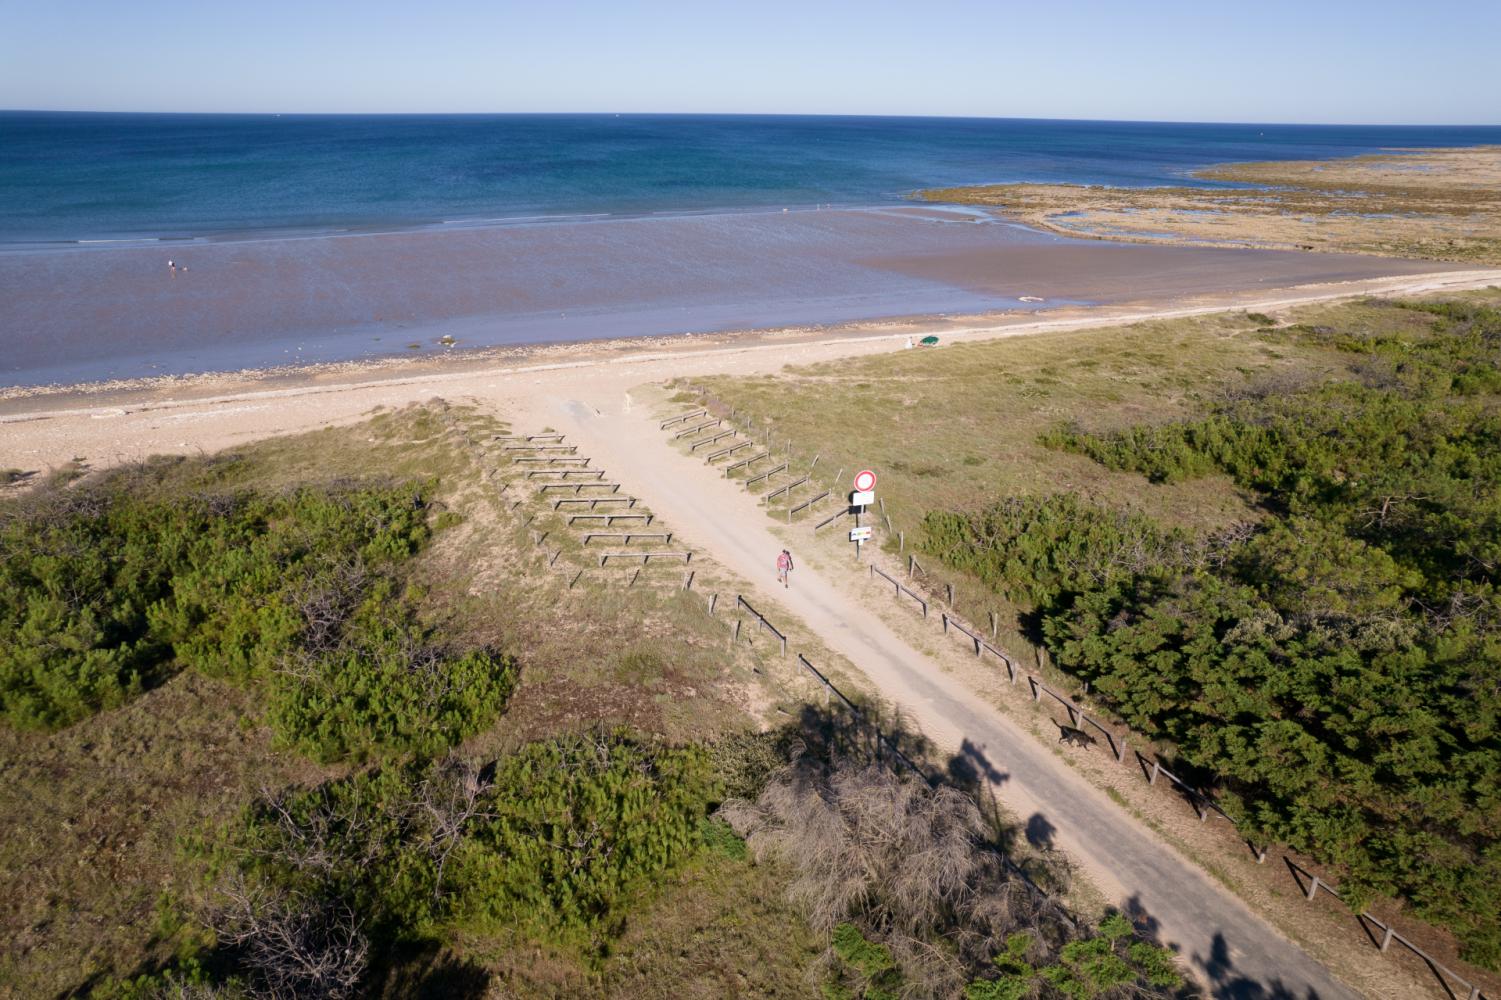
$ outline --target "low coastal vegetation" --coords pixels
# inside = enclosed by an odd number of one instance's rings
[[[1176,539],[1141,521],[1114,533],[1099,531],[1100,515],[1070,499],[1038,502],[1054,515],[1042,538],[1032,538],[1032,511],[1012,508],[993,518],[965,518],[969,544],[955,544],[958,525],[936,515],[926,542],[934,550],[1001,563],[984,571],[1007,587],[1043,580],[1029,595],[1057,664],[1089,683],[1132,726],[1172,741],[1186,761],[1223,784],[1225,797],[1253,830],[1338,865],[1357,900],[1378,892],[1409,899],[1417,913],[1456,932],[1469,959],[1493,969],[1501,963],[1501,656],[1501,309],[1443,304],[1409,306],[1433,319],[1422,333],[1391,334],[1294,326],[1276,336],[1328,343],[1357,357],[1358,380],[1227,402],[1202,419],[1098,435],[1060,429],[1047,442],[1164,482],[1222,473],[1255,496],[1265,515],[1252,527],[1201,540]]]
[[[745,705],[744,686],[757,676],[707,615],[680,613],[680,590],[578,595],[542,567],[471,455],[493,423],[436,403],[378,416],[366,423],[201,459],[160,459],[100,474],[79,466],[0,504],[0,628],[0,776],[0,980],[26,994],[110,997],[688,996],[1072,998],[1176,996],[1184,986],[1173,959],[1116,914],[1089,930],[1002,864],[1019,834],[967,789],[937,786],[879,765],[864,721],[805,705],[770,726]],[[1067,876],[1032,858],[1032,874],[1057,889]],[[944,767],[910,735],[903,743],[936,774]]]
[[[123,703],[181,668],[264,688],[277,741],[323,761],[439,749],[483,727],[498,713],[511,687],[513,664],[489,650],[451,650],[417,615],[414,595],[404,591],[396,570],[430,537],[427,509],[432,484],[343,485],[267,496],[250,490],[157,496],[148,486],[162,476],[149,465],[71,489],[49,491],[5,511],[0,533],[0,629],[13,638],[0,648],[0,708],[13,724],[58,727]]]
[[[1459,954],[1481,967],[1501,968],[1501,642],[1501,377],[1501,296],[1492,290],[1447,301],[1375,301],[1304,309],[1290,325],[1245,314],[1042,342],[1008,341],[859,362],[840,372],[793,369],[780,379],[714,383],[711,390],[747,412],[778,412],[778,431],[848,467],[880,467],[888,508],[914,545],[956,574],[974,619],[997,607],[1013,615],[1012,642],[1034,644],[1119,718],[1171,748],[1177,764],[1258,837],[1290,845],[1330,866],[1354,903],[1389,896],[1454,936]],[[838,425],[847,406],[869,423],[863,434]]]
[[[1394,151],[1333,160],[1226,164],[1195,172],[1195,178],[1212,184],[1200,187],[1116,188],[1058,184],[1010,184],[926,190],[919,195],[927,201],[994,206],[1039,227],[1074,236],[1142,242],[1166,242],[1361,253],[1490,264],[1501,264],[1501,147]]]
[[[552,638],[568,611],[545,580],[479,585],[478,574],[506,580],[519,556],[454,423],[492,430],[485,420],[434,404],[379,416],[364,425],[258,445],[231,456],[157,460],[94,475],[79,467],[0,506],[0,748],[3,884],[0,980],[28,995],[259,996],[483,995],[492,979],[519,996],[575,995],[651,967],[664,995],[693,975],[704,948],[666,951],[674,905],[696,910],[731,943],[765,952],[745,979],[767,995],[791,995],[817,949],[766,871],[718,845],[734,838],[709,813],[722,795],[709,740],[732,746],[755,722],[723,700],[739,683],[731,655],[704,652],[707,624],[674,622],[675,640],[641,648],[675,613],[642,587],[618,620],[574,619],[567,671]],[[649,709],[691,677],[700,699],[683,720]],[[739,892],[770,897],[738,922],[730,914]],[[500,566],[469,560],[470,548],[486,550]],[[622,661],[641,675],[620,683]]]

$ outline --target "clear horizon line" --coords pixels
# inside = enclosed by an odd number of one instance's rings
[[[1185,119],[1118,118],[1030,115],[906,114],[855,112],[799,112],[627,111],[292,111],[246,110],[222,111],[167,109],[69,108],[23,108],[0,107],[0,114],[149,115],[272,117],[584,117],[777,118],[955,120],[988,121],[1099,123],[1159,125],[1213,125],[1270,127],[1501,128],[1501,122],[1404,122],[1374,121]]]

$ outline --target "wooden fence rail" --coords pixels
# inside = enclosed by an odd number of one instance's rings
[[[664,430],[676,423],[684,422],[693,418],[705,415],[708,411],[702,408],[673,417],[661,422],[659,429]]]
[[[831,491],[827,490],[801,503],[794,506],[789,506],[787,513],[788,524],[790,525],[793,515],[805,509],[810,509],[816,504],[832,495]]]
[[[566,454],[576,454],[578,446],[574,445],[552,444],[518,444],[504,446],[502,450],[506,452],[532,452],[539,453],[558,452]]]
[[[852,515],[855,509],[847,505],[814,525],[814,529],[815,533],[819,530],[835,522],[841,518]]]
[[[701,447],[709,446],[729,437],[734,437],[737,433],[734,429],[728,429],[707,437],[691,444],[690,453],[695,452]]]
[[[771,457],[769,452],[763,452],[726,466],[724,474],[728,477],[734,470],[744,467],[749,471],[750,466],[757,462]]]
[[[595,509],[599,504],[624,503],[629,507],[634,507],[638,501],[636,497],[617,494],[600,497],[565,497],[553,501],[553,510],[559,510],[564,504],[588,504],[591,511]]]
[[[602,479],[606,473],[604,469],[532,469],[525,472],[525,478],[530,479],[547,476],[556,476],[566,481],[571,477],[587,477],[595,479]]]
[[[651,524],[654,518],[654,514],[646,513],[588,513],[568,515],[568,524],[571,526],[580,521],[603,521],[606,527],[612,526],[617,520],[624,521],[639,521],[645,525]]]
[[[1034,701],[1039,701],[1043,693],[1049,695],[1067,710],[1072,725],[1078,727],[1087,724],[1101,733],[1107,740],[1112,753],[1119,762],[1124,762],[1126,748],[1123,743],[1118,743],[1110,731],[1091,718],[1078,706],[1066,697],[1060,694],[1043,683],[1035,676],[1028,674],[1027,678]]]
[[[915,601],[920,606],[924,619],[928,614],[928,602],[917,594],[883,571],[879,569],[872,562],[870,569],[872,576],[878,575],[895,587],[894,598],[905,594]]]
[[[662,558],[680,560],[685,564],[690,563],[692,556],[692,551],[626,551],[622,552],[610,552],[600,553],[599,564],[602,568],[611,559],[640,559],[644,565],[654,558]]]
[[[809,482],[809,477],[804,476],[796,480],[772,491],[761,498],[763,502],[768,502],[776,497],[785,493],[789,493],[794,489]]]
[[[1010,682],[1015,684],[1017,680],[1017,668],[1011,657],[948,612],[942,612],[943,629],[946,634],[950,626],[967,637],[973,644],[977,658],[982,658],[984,652],[988,651],[1002,661],[1006,667]]]
[[[593,481],[583,481],[579,482],[568,482],[546,483],[539,485],[538,493],[544,493],[551,490],[571,490],[576,496],[586,489],[608,489],[612,492],[618,492],[622,484],[615,482]]]
[[[1422,949],[1395,930],[1394,926],[1377,918],[1367,910],[1355,911],[1339,892],[1338,887],[1301,867],[1285,856],[1284,861],[1293,877],[1303,891],[1307,901],[1313,902],[1321,889],[1353,912],[1379,951],[1386,953],[1393,942],[1400,944],[1429,966],[1450,996],[1467,1000],[1487,1000],[1480,987],[1442,964]],[[1381,932],[1380,941],[1364,926],[1368,923]],[[1448,979],[1460,985],[1461,992],[1455,993]]]
[[[682,429],[674,436],[674,440],[695,434],[707,427],[713,426],[717,427],[722,425],[722,421],[716,418],[703,421],[693,426]]]
[[[747,440],[732,445],[709,454],[706,459],[707,462],[712,463],[723,457],[728,457],[741,450],[747,448],[754,447],[754,441]]]
[[[1206,821],[1210,812],[1216,813],[1235,826],[1239,827],[1235,820],[1226,813],[1214,802],[1212,797],[1178,777],[1161,764],[1160,759],[1154,758],[1149,760],[1138,751],[1135,756],[1147,779],[1149,785],[1154,785],[1158,775],[1166,777],[1187,794],[1201,822]],[[1145,765],[1150,762],[1152,767],[1149,772]]]
[[[586,456],[520,456],[513,459],[516,464],[541,464],[551,466],[576,466],[580,468],[586,468],[590,462],[590,458]]]
[[[753,477],[747,479],[745,482],[746,487],[748,488],[759,482],[766,480],[780,472],[786,472],[789,466],[785,462],[765,472]]]
[[[663,544],[670,544],[672,537],[672,533],[640,533],[636,532],[618,533],[608,533],[590,532],[584,534],[582,544],[587,546],[595,539],[607,539],[618,540],[622,544],[630,545],[633,540],[654,540],[659,541]]]
[[[491,440],[500,441],[509,441],[527,443],[533,443],[541,441],[562,442],[566,436],[562,434],[553,433],[549,434],[525,435],[495,435]]]
[[[758,629],[764,628],[770,632],[779,639],[783,656],[787,654],[787,637],[773,625],[742,596],[737,594],[737,609],[743,608],[758,621]]]

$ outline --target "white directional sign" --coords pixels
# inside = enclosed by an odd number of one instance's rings
[[[874,490],[877,480],[876,474],[870,470],[864,470],[857,473],[854,479],[854,489],[858,492],[869,492]]]
[[[875,495],[874,491],[856,491],[851,494],[851,506],[867,506],[875,503]]]
[[[872,536],[872,528],[868,526],[852,529],[849,533],[849,541],[856,542],[870,540]]]

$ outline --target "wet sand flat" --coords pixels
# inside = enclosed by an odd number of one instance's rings
[[[1217,291],[1279,287],[1439,270],[1433,263],[1265,251],[1100,244],[1038,232],[992,216],[916,206],[885,209],[740,213],[173,244],[0,252],[0,382],[33,385],[433,353],[446,335],[463,348],[846,323],[892,317],[979,313],[1189,296]],[[175,273],[166,267],[169,257],[188,267]]]

